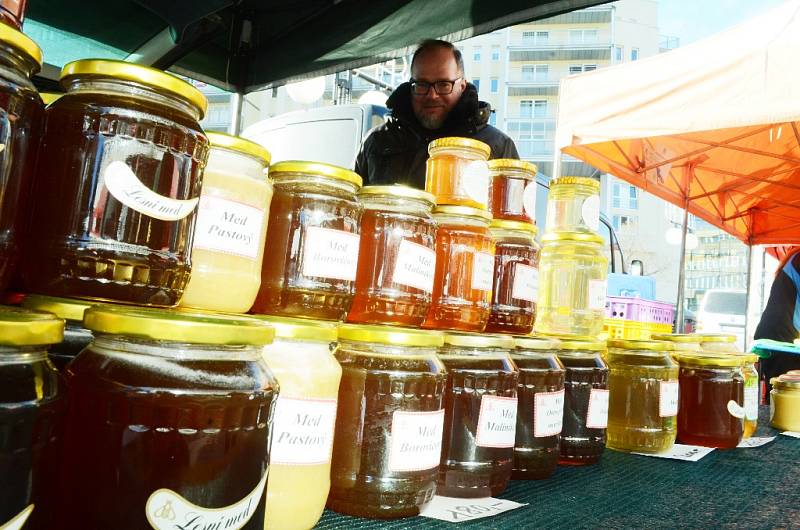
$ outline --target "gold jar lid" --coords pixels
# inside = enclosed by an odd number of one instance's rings
[[[453,215],[463,217],[479,218],[483,220],[490,221],[492,220],[492,216],[490,212],[481,209],[463,206],[443,205],[435,207],[432,212],[434,216],[439,214],[444,215]]]
[[[698,333],[696,335],[702,343],[708,342],[711,343],[732,343],[736,342],[737,338],[735,335],[726,334],[704,333]]]
[[[257,159],[267,167],[271,160],[271,155],[269,151],[258,143],[240,137],[217,132],[207,132],[206,134],[212,147],[221,148],[245,154]]]
[[[379,186],[366,186],[360,189],[358,193],[358,197],[371,196],[386,196],[409,199],[420,200],[431,204],[435,204],[435,196],[427,192],[406,186],[402,185],[381,185]]]
[[[326,177],[351,183],[360,188],[363,183],[361,176],[354,172],[344,168],[337,166],[319,162],[299,161],[283,161],[273,164],[269,169],[269,173],[273,178],[282,173],[298,173]]]
[[[680,343],[700,343],[700,337],[696,334],[689,334],[669,333],[667,334],[651,334],[651,340],[662,341]]]
[[[64,324],[63,320],[48,312],[32,311],[10,306],[0,306],[0,345],[9,346],[42,346],[63,342]]]
[[[443,148],[463,148],[473,150],[481,154],[484,158],[488,158],[491,154],[491,150],[490,146],[483,142],[469,138],[461,137],[443,137],[430,142],[428,146],[428,151],[430,155],[433,150]]]
[[[559,350],[583,350],[601,352],[605,351],[607,347],[606,341],[586,336],[557,335],[543,335],[547,338],[556,338],[560,340]]]
[[[55,92],[40,92],[40,96],[44,104],[47,105],[58,99],[64,95],[63,93]]]
[[[247,317],[187,310],[174,310],[127,306],[94,305],[87,310],[84,317],[84,327],[95,332],[140,337],[148,339],[195,344],[226,345],[266,345],[273,341],[275,329],[260,320]]]
[[[522,160],[514,159],[493,159],[488,161],[489,170],[493,170],[518,169],[531,173],[534,177],[538,170],[537,166],[533,163]]]
[[[389,326],[377,325],[341,324],[338,330],[338,339],[359,342],[370,342],[390,345],[403,346],[438,347],[443,346],[443,334],[436,331],[421,330]]]
[[[518,221],[499,219],[493,219],[489,228],[507,230],[515,230],[529,232],[535,235],[538,231],[536,225],[532,223]]]
[[[550,351],[552,352],[561,348],[561,340],[553,337],[529,336],[527,337],[514,337],[514,340],[516,349],[534,350],[541,351]]]
[[[52,313],[62,319],[70,321],[83,322],[85,310],[97,304],[85,300],[45,296],[43,295],[30,294],[25,296],[21,304],[24,308],[37,311],[44,311]]]
[[[741,367],[744,363],[744,359],[739,356],[707,352],[675,352],[674,357],[681,364],[685,363],[693,366],[708,367]]]
[[[603,244],[604,240],[601,236],[593,233],[579,232],[551,232],[545,234],[542,239],[543,242],[576,241],[575,242],[595,243]]]
[[[779,390],[785,390],[796,391],[800,390],[800,378],[794,377],[788,377],[784,374],[777,377],[770,378],[770,384],[775,388]]]
[[[322,342],[333,342],[337,340],[338,332],[338,324],[335,322],[307,319],[264,315],[248,315],[249,318],[253,318],[267,323],[275,329],[275,338],[291,339],[310,340]]]
[[[607,342],[608,348],[614,348],[624,350],[637,350],[660,351],[671,351],[671,345],[668,344],[662,341],[652,340],[639,340],[617,339],[612,339]]]
[[[158,69],[119,60],[101,59],[84,59],[68,63],[62,68],[60,78],[61,83],[66,89],[67,81],[73,77],[94,76],[117,79],[136,83],[147,86],[159,92],[165,92],[178,97],[188,102],[199,110],[201,119],[205,115],[208,105],[206,97],[194,86],[176,76]]]
[[[509,335],[485,334],[473,333],[444,333],[444,344],[452,346],[472,348],[497,348],[510,350],[514,348],[514,339]]]
[[[594,193],[599,193],[600,189],[600,182],[597,180],[589,177],[567,176],[563,176],[561,177],[557,177],[551,180],[550,184],[551,186],[568,185],[580,185],[590,187]]]
[[[43,56],[41,48],[30,38],[22,32],[4,24],[0,24],[0,42],[9,46],[22,53],[39,66],[35,71],[38,72],[43,63]]]

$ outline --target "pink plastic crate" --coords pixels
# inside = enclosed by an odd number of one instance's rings
[[[648,323],[668,324],[672,325],[675,317],[675,306],[669,303],[629,297],[618,297],[608,296],[606,304],[606,318],[629,320]]]

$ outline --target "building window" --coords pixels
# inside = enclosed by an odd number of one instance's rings
[[[520,118],[543,118],[547,116],[547,100],[522,100],[520,103]]]
[[[635,216],[623,215],[614,215],[612,218],[612,224],[616,232],[617,231],[630,231],[635,230],[637,223],[637,219]]]
[[[489,124],[493,126],[496,126],[496,116],[495,112],[492,112],[490,115],[489,120]]]
[[[638,188],[631,185],[629,188],[629,209],[638,209]]]
[[[638,189],[634,186],[618,181],[614,181],[612,185],[612,207],[616,208],[634,210],[638,210]]]
[[[575,30],[569,30],[569,40],[570,44],[596,44],[598,41],[598,31],[595,29],[579,29]]]
[[[522,81],[543,82],[547,82],[549,75],[549,65],[545,64],[538,64],[534,65],[522,65]]]
[[[592,71],[597,69],[597,64],[587,64],[583,65],[569,65],[569,74],[571,75],[584,72]]]
[[[546,45],[549,40],[549,31],[523,31],[522,35],[523,43],[527,44]]]
[[[475,87],[477,92],[478,91],[480,90],[480,79],[478,78],[472,80],[472,83]]]
[[[622,46],[615,46],[615,61],[617,62],[621,62],[623,61],[623,57],[624,47]]]
[[[491,78],[490,83],[490,89],[492,93],[497,93],[499,88],[499,82],[498,78]]]
[[[473,47],[473,61],[477,61],[476,62],[481,60],[481,47],[479,46],[475,46],[477,47]]]
[[[500,46],[492,46],[491,53],[491,57],[492,61],[498,61],[500,58]]]
[[[631,51],[631,60],[633,61],[638,60],[639,56],[639,49],[637,48],[632,48]]]

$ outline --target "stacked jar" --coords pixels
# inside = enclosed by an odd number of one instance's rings
[[[260,288],[251,312],[258,314],[330,320],[343,320],[350,308],[354,293],[360,242],[359,225],[362,209],[356,195],[362,184],[362,178],[352,171],[322,163],[284,161],[272,165],[269,171],[274,187],[263,257]]]
[[[434,195],[437,205],[449,205],[462,206],[486,210],[489,202],[489,170],[487,161],[492,151],[487,144],[473,139],[460,137],[445,137],[430,142],[428,147],[429,157],[426,163],[426,191]]]
[[[599,225],[599,182],[595,179],[580,177],[561,177],[552,180],[547,209],[547,222],[539,268],[539,284],[537,308],[536,331],[542,333],[589,337],[597,337],[603,330],[607,284],[607,269],[608,263],[603,246],[603,239],[597,232]]]

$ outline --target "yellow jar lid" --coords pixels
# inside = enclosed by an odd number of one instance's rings
[[[473,333],[444,333],[444,344],[447,345],[461,347],[486,348],[497,348],[510,350],[514,348],[514,339],[509,335],[485,334]]]
[[[62,68],[60,77],[61,85],[66,87],[66,81],[73,77],[94,76],[130,81],[144,85],[161,92],[166,92],[185,100],[200,111],[201,118],[205,115],[208,105],[206,97],[196,88],[189,83],[176,76],[158,69],[123,61],[106,59],[86,59],[70,62]]]
[[[745,362],[743,358],[739,356],[705,352],[675,352],[673,355],[678,362],[695,366],[708,367],[741,367]]]
[[[650,338],[653,340],[680,343],[700,343],[700,337],[696,334],[686,334],[670,333],[668,334],[652,334]]]
[[[545,234],[542,239],[543,242],[573,241],[580,242],[604,244],[604,239],[600,236],[594,233],[578,232],[551,232]]]
[[[606,350],[607,346],[606,341],[586,336],[557,335],[543,335],[547,338],[556,338],[560,340],[559,350],[584,350],[601,352]]]
[[[296,173],[320,176],[326,177],[351,183],[360,188],[363,183],[361,176],[354,172],[341,167],[319,162],[299,161],[284,161],[273,164],[269,169],[270,176],[274,178],[281,173]]]
[[[58,92],[40,92],[40,96],[45,105],[49,105],[49,104],[63,96],[65,94]]]
[[[718,343],[720,342],[725,343],[732,343],[736,342],[737,338],[735,335],[726,334],[704,333],[700,333],[695,335],[700,338],[700,342],[706,343],[704,342]]]
[[[514,337],[515,347],[518,349],[544,351],[554,351],[560,349],[561,345],[561,342],[558,338],[550,337],[528,336],[530,337]]]
[[[775,388],[779,390],[790,390],[795,391],[800,390],[800,378],[790,377],[786,377],[786,373],[782,375],[777,377],[770,378],[770,384]]]
[[[488,161],[489,170],[519,169],[531,173],[532,178],[537,173],[538,169],[536,165],[530,162],[516,159],[493,159]]]
[[[275,329],[275,338],[310,340],[322,342],[333,342],[337,340],[338,332],[338,325],[336,322],[286,317],[282,317],[266,315],[248,315],[249,318],[253,318],[267,323]]]
[[[245,154],[255,158],[262,162],[267,167],[271,160],[271,155],[269,151],[258,143],[236,136],[226,134],[217,132],[207,132],[206,134],[212,147],[217,147]]]
[[[452,215],[464,217],[479,218],[484,220],[491,221],[492,217],[491,213],[485,210],[463,206],[442,205],[434,207],[433,211],[433,215]]]
[[[589,187],[595,192],[599,192],[600,188],[600,182],[597,180],[589,177],[567,176],[563,176],[561,177],[557,177],[551,180],[550,184],[551,186],[568,185],[581,185]]]
[[[613,348],[625,350],[637,350],[660,351],[670,351],[672,346],[662,341],[650,340],[634,340],[612,339],[607,342],[608,348]]]
[[[21,304],[24,308],[37,311],[44,311],[52,313],[58,317],[65,320],[78,322],[82,322],[84,317],[84,312],[90,307],[97,304],[85,300],[45,296],[43,295],[30,294],[25,296]]]
[[[493,229],[510,230],[515,230],[528,232],[534,235],[538,232],[538,230],[535,224],[511,220],[493,219],[489,227]]]
[[[341,340],[348,340],[358,342],[369,342],[400,346],[439,347],[443,346],[443,336],[442,332],[379,325],[340,324],[337,337]]]
[[[64,325],[63,320],[48,312],[33,311],[9,306],[0,306],[0,344],[7,346],[41,346],[60,343],[63,339]]]
[[[23,33],[11,27],[4,24],[0,24],[0,42],[1,42],[21,52],[38,65],[37,73],[41,67],[43,62],[43,56],[41,48],[30,38]]]
[[[428,146],[428,151],[430,155],[434,149],[445,148],[464,148],[473,150],[478,152],[486,158],[490,156],[491,150],[490,146],[483,142],[469,138],[461,137],[445,137],[431,141]]]
[[[264,345],[272,342],[275,334],[274,328],[259,320],[247,317],[187,310],[176,310],[126,306],[95,305],[87,310],[84,317],[84,327],[96,332],[147,338],[148,339],[196,344],[227,345]]]
[[[435,204],[435,196],[427,192],[406,186],[400,185],[382,185],[380,186],[366,186],[360,189],[358,193],[358,197],[367,196],[386,196],[409,199],[420,200],[431,204]]]

